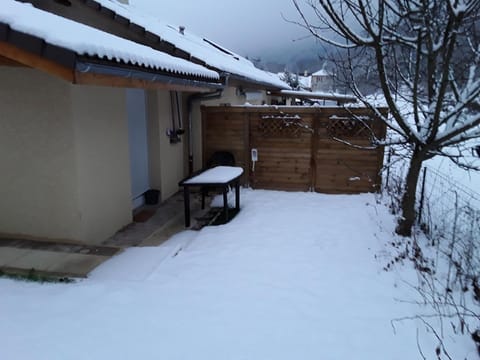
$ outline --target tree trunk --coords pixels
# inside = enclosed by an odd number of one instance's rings
[[[425,158],[421,152],[415,151],[410,161],[406,181],[404,192],[401,203],[402,216],[399,220],[396,229],[396,233],[402,236],[411,236],[412,230],[416,215],[415,202],[416,204],[416,191],[422,165]]]

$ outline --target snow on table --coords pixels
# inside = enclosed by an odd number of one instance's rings
[[[194,177],[183,182],[184,185],[201,184],[224,184],[229,182],[242,175],[243,171],[242,167],[218,166],[213,168],[209,169]]]
[[[8,24],[14,30],[44,39],[47,43],[68,49],[80,55],[96,56],[100,58],[105,58],[118,62],[130,63],[139,66],[180,74],[205,77],[209,79],[219,79],[219,74],[204,67],[136,43],[79,23],[38,9],[29,4],[22,3],[12,0],[2,0],[0,8],[0,23]]]

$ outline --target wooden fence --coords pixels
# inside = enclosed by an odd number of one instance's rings
[[[384,124],[376,118],[371,110],[363,108],[284,107],[206,107],[202,107],[203,145],[203,160],[204,164],[215,151],[229,151],[235,156],[236,164],[244,168],[245,172],[242,183],[258,189],[268,189],[306,191],[313,190],[324,193],[356,193],[377,191],[381,184],[381,169],[383,162],[383,147],[372,146],[372,140],[384,138],[386,129]],[[254,165],[251,160],[251,149],[257,149],[258,160]],[[384,113],[387,109],[378,109]]]

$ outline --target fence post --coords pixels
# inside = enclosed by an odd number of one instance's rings
[[[419,212],[417,222],[419,224],[421,224],[423,210],[425,193],[425,187],[427,171],[427,167],[424,167],[423,170],[423,177],[421,191],[420,201]]]
[[[385,188],[388,192],[389,187],[390,171],[390,165],[392,153],[392,147],[390,147],[388,152],[387,159],[387,168],[386,179]]]

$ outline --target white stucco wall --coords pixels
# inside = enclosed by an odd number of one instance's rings
[[[77,183],[76,174],[73,124],[65,116],[69,111],[70,88],[68,84],[37,71],[21,68],[0,67],[0,226],[0,234],[29,235],[48,238],[74,239],[80,236],[79,222],[80,216],[77,205]]]
[[[91,86],[71,86],[71,116],[74,124],[75,162],[77,170],[77,180],[78,202],[81,226],[81,238],[90,243],[99,243],[115,233],[119,229],[131,222],[131,191],[127,117],[125,103],[125,90],[120,88],[97,87]]]
[[[72,85],[39,71],[25,68],[0,67],[0,234],[51,239],[75,240],[90,243],[100,243],[130,222],[132,214],[127,116],[125,102],[125,89]],[[165,200],[178,191],[178,183],[186,174],[186,135],[182,135],[179,143],[171,144],[165,132],[173,126],[169,91],[147,91],[149,170],[151,187],[161,191],[161,200]],[[194,158],[197,170],[202,164],[201,121],[200,104],[196,103],[193,110]],[[237,95],[235,86],[225,90],[221,99],[205,102],[204,105],[243,105],[246,97]],[[185,95],[183,105],[184,115],[186,106]],[[185,115],[184,126],[188,126]]]
[[[172,128],[172,113],[170,96],[170,92],[166,91],[147,91],[147,98],[148,137],[149,147],[149,163],[150,183],[152,188],[160,190],[161,196],[161,200],[164,201],[179,191],[178,182],[184,178],[186,173],[185,168],[186,155],[185,146],[187,139],[186,135],[180,135],[181,142],[171,144],[167,134],[167,130]],[[183,102],[183,114],[187,103]],[[184,117],[184,125],[186,120]]]
[[[131,221],[131,204],[127,128],[124,101],[124,90],[120,89],[74,86],[35,70],[23,68],[0,67],[0,233],[16,236],[29,236],[38,238],[72,240],[94,243],[99,243]]]

